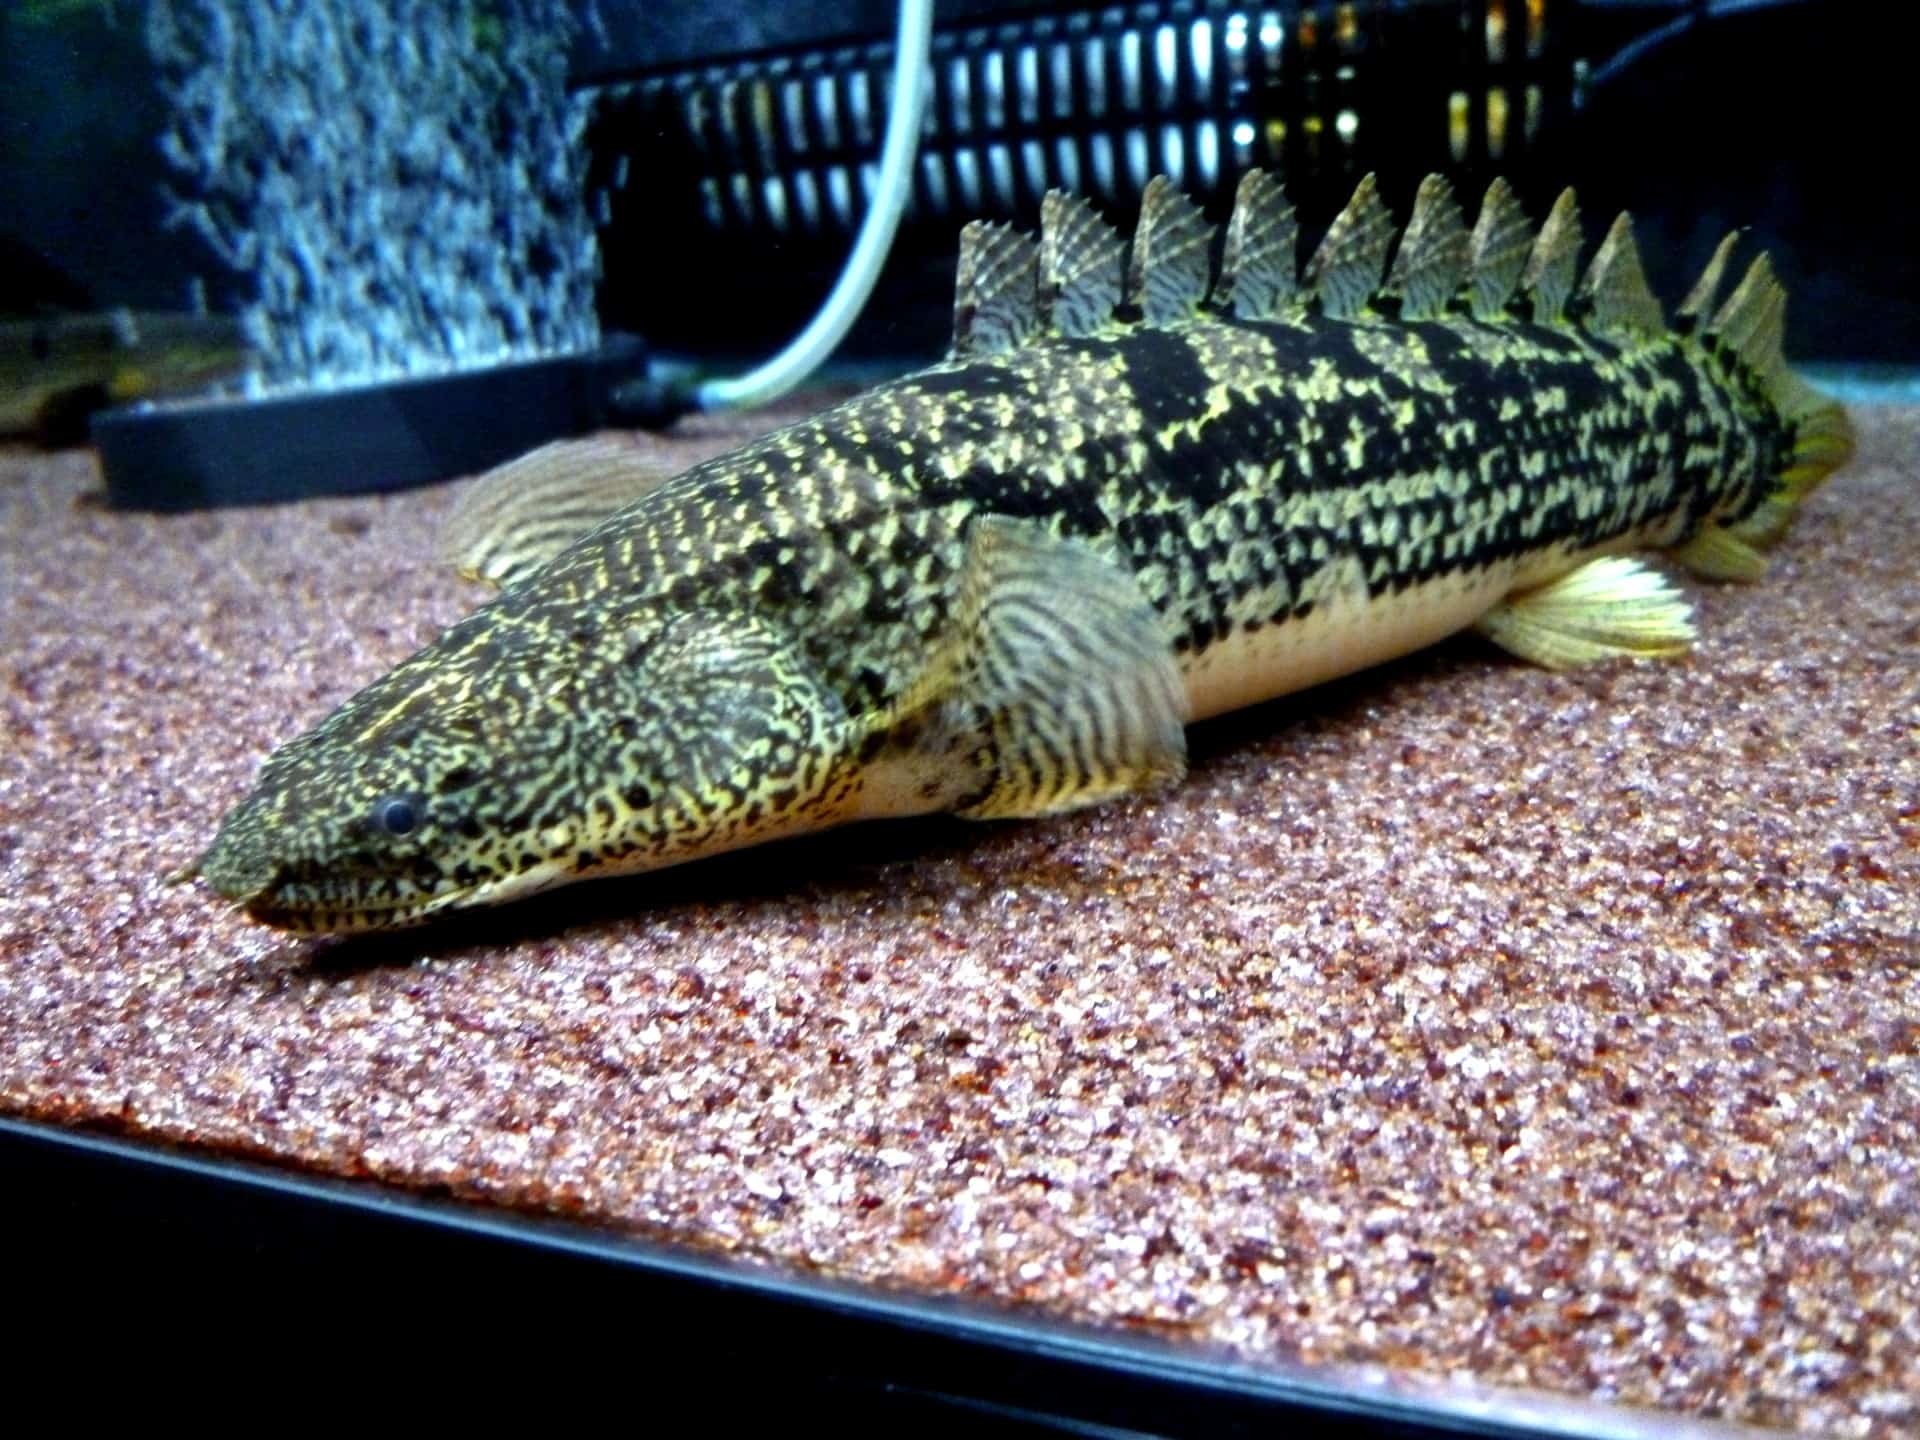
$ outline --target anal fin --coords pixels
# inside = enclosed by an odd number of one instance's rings
[[[1767,567],[1766,557],[1753,545],[1719,525],[1707,525],[1671,553],[1694,574],[1706,579],[1719,581],[1752,582],[1762,578]]]
[[[1129,572],[1080,541],[1059,538],[1035,521],[985,515],[972,523],[967,559],[945,638],[908,694],[876,722],[888,739],[873,768],[868,814],[946,808],[970,819],[1022,818],[1061,813],[1178,781],[1185,773],[1186,698],[1164,623]]]
[[[1478,631],[1514,655],[1552,669],[1564,669],[1618,657],[1651,657],[1684,652],[1695,639],[1689,604],[1664,576],[1632,557],[1609,556],[1591,560],[1553,582],[1501,602],[1475,623]]]
[[[629,438],[612,433],[550,443],[482,474],[462,492],[446,525],[442,548],[445,558],[465,576],[506,588],[528,577],[605,519],[672,478],[676,470],[655,460]]]

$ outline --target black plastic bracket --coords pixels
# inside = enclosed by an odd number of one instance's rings
[[[609,424],[671,418],[663,407],[636,418],[630,406],[615,406],[612,395],[646,380],[648,349],[637,337],[620,336],[590,352],[358,388],[114,409],[93,418],[110,504],[135,510],[178,511],[214,506],[279,503],[316,496],[392,491],[479,472],[554,439],[581,434]]]

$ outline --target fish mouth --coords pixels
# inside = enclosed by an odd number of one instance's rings
[[[285,932],[311,935],[364,933],[417,927],[425,924],[444,911],[460,904],[474,894],[476,887],[465,887],[407,899],[377,902],[316,899],[292,900],[285,896],[261,895],[238,901],[235,906],[255,922]]]
[[[313,882],[282,884],[230,899],[257,922],[288,931],[311,934],[360,933],[425,925],[450,909],[494,906],[522,899],[587,875],[561,860],[502,875],[487,876],[468,884],[405,895],[316,894]]]
[[[474,883],[411,896],[345,899],[311,895],[289,896],[284,889],[239,898],[235,904],[257,922],[285,931],[308,934],[340,934],[402,929],[427,924],[450,909],[494,906],[522,899],[576,879],[590,878],[564,862],[551,862],[507,875],[485,878]]]
[[[163,878],[170,884],[197,878],[253,922],[279,931],[304,935],[356,934],[423,926],[453,909],[497,905],[584,876],[564,857],[501,874],[474,867],[420,869],[405,873],[275,856],[244,829],[228,829],[195,861]]]
[[[296,860],[281,860],[224,831],[198,860],[165,878],[170,884],[198,877],[235,910],[272,929],[301,934],[341,934],[396,929],[422,924],[446,909],[468,902],[482,885],[441,882],[441,877],[417,878],[355,872],[352,868],[323,867]]]

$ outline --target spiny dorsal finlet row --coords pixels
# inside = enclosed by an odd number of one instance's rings
[[[1648,286],[1627,213],[1615,218],[1582,277],[1578,265],[1582,236],[1575,192],[1563,190],[1537,235],[1505,179],[1492,181],[1470,232],[1447,180],[1431,174],[1419,186],[1410,220],[1398,235],[1371,174],[1363,178],[1302,271],[1296,268],[1298,221],[1279,184],[1265,171],[1251,171],[1239,184],[1216,272],[1211,261],[1215,230],[1164,175],[1151,180],[1124,264],[1122,238],[1084,200],[1056,190],[1044,196],[1038,241],[1006,224],[975,221],[962,230],[956,291],[953,354],[957,358],[1007,351],[1045,333],[1073,337],[1096,335],[1129,311],[1154,326],[1215,313],[1253,321],[1296,318],[1314,310],[1333,319],[1353,319],[1386,300],[1404,321],[1432,320],[1458,309],[1485,324],[1515,317],[1517,295],[1530,302],[1526,317],[1543,326],[1568,324],[1570,303],[1591,330],[1623,337],[1658,334],[1666,327],[1661,307]],[[1774,384],[1784,375],[1780,352],[1785,297],[1763,253],[1705,327]],[[1737,234],[1729,234],[1679,311],[1683,331],[1701,327],[1723,279]]]

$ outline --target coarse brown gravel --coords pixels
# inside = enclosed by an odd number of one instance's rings
[[[92,455],[0,451],[0,706],[0,1108],[606,1224],[886,1286],[979,1295],[1048,1314],[1222,1341],[1249,1356],[1372,1362],[1839,1434],[1913,1432],[1920,1406],[1920,409],[1862,412],[1860,459],[1816,499],[1758,587],[1696,586],[1702,644],[1687,660],[1558,676],[1509,661],[1474,638],[1196,731],[1193,776],[1172,795],[1041,824],[877,826],[657,876],[571,889],[469,927],[368,946],[293,940],[249,925],[201,889],[159,883],[203,845],[262,757],[481,598],[433,560],[452,490],[164,518],[104,511]],[[726,443],[713,426],[661,446],[689,459]]]

